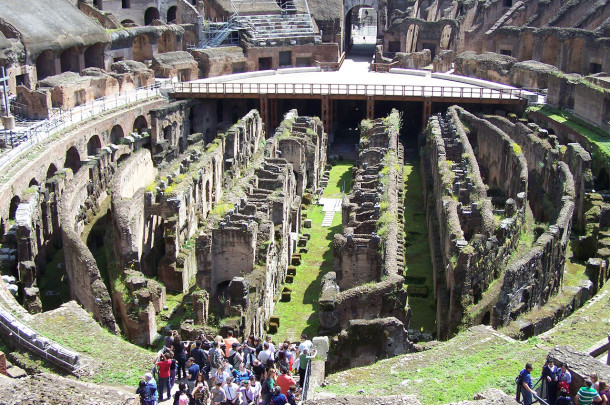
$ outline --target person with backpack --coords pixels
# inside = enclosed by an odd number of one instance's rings
[[[231,366],[235,369],[237,369],[239,364],[243,361],[243,357],[241,353],[241,348],[239,344],[240,343],[235,342],[231,344],[233,345],[229,351],[228,361]]]
[[[192,396],[188,389],[187,384],[183,383],[179,383],[179,389],[174,395],[174,400],[173,405],[190,405],[190,404],[192,400]]]
[[[157,402],[158,395],[157,390],[157,385],[156,381],[153,377],[152,373],[147,373],[141,378],[144,381],[147,388],[152,394],[152,402],[146,405],[155,405]]]
[[[219,342],[215,340],[212,344],[212,348],[209,350],[208,357],[210,365],[210,372],[213,376],[221,365],[223,360],[223,355],[219,347]]]
[[[195,362],[200,368],[200,370],[204,370],[207,356],[205,352],[201,347],[202,343],[198,340],[195,342],[195,346],[191,351],[189,355],[191,357],[195,360]]]
[[[218,381],[215,382],[215,387],[211,389],[211,392],[210,392],[213,405],[220,405],[225,403],[226,401],[226,396],[225,392],[222,388],[222,382]]]
[[[517,386],[517,402],[521,394],[523,397],[523,405],[531,405],[533,402],[533,394],[537,394],[532,388],[531,370],[532,372],[533,368],[532,363],[527,363],[524,368],[520,373],[516,380]]]
[[[223,388],[225,392],[226,396],[226,405],[241,405],[241,396],[240,387],[233,381],[233,377],[228,377],[226,383]]]
[[[192,392],[192,395],[195,405],[208,405],[210,401],[210,391],[206,382],[204,381],[198,381],[197,384]]]
[[[287,400],[286,396],[281,392],[281,388],[279,386],[275,387],[271,401],[271,405],[286,405],[288,401]]]
[[[186,351],[181,339],[180,335],[177,334],[174,336],[173,347],[174,356],[178,363],[177,378],[179,380],[186,377]]]
[[[140,397],[140,401],[141,405],[155,405],[154,391],[152,386],[146,384],[146,381],[140,379],[139,384],[139,388],[135,391]]]

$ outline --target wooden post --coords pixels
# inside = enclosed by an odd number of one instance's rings
[[[332,125],[331,120],[331,108],[330,104],[331,104],[329,97],[326,95],[322,97],[321,104],[321,114],[322,120],[324,127],[325,132],[328,134],[330,133],[331,125]]]
[[[366,118],[372,120],[375,118],[374,103],[374,97],[370,96],[368,98],[367,96],[366,114]]]
[[[422,119],[422,130],[425,129],[428,120],[432,113],[432,102],[426,99],[424,101]]]
[[[269,121],[269,105],[267,96],[263,96],[259,99],[260,101],[260,112],[261,118],[264,124],[266,137],[268,137],[272,136],[271,131],[272,131],[270,122]]]

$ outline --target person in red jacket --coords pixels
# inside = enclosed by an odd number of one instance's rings
[[[159,402],[163,399],[164,390],[167,386],[167,399],[170,399],[171,394],[170,377],[170,372],[172,364],[171,356],[167,353],[159,356],[158,361],[154,362],[159,368],[159,378],[158,382],[159,392]]]
[[[285,395],[286,395],[289,390],[291,385],[296,385],[296,381],[293,378],[289,373],[287,367],[283,367],[280,369],[281,373],[277,378],[276,383],[281,389],[281,393]]]

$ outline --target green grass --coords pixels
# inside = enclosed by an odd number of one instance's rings
[[[331,169],[328,184],[323,193],[323,197],[330,198],[342,198],[342,191],[347,192],[351,190],[352,174],[351,169],[353,165],[353,161],[348,160],[344,160],[339,162]]]
[[[307,218],[312,220],[312,228],[301,231],[310,233],[311,237],[307,245],[308,252],[302,255],[301,265],[297,267],[297,272],[292,284],[285,285],[292,290],[291,302],[278,302],[275,308],[274,315],[280,317],[280,327],[274,337],[274,341],[283,341],[287,339],[291,341],[298,341],[302,333],[312,336],[317,335],[319,326],[318,309],[318,300],[320,296],[322,277],[328,272],[333,270],[332,242],[334,238],[334,234],[342,232],[341,219],[341,213],[335,213],[331,227],[321,227],[324,214],[322,206],[311,204],[307,210]],[[341,188],[344,183],[347,188],[351,187],[351,172],[352,162],[343,161],[332,167],[329,182],[322,197],[337,198],[341,197]]]
[[[59,309],[38,315],[31,321],[31,326],[44,335],[71,349],[86,355],[87,371],[93,371],[93,375],[86,375],[80,378],[91,382],[125,386],[137,386],[139,378],[146,372],[150,371],[155,353],[124,341],[121,337],[110,333],[91,318],[84,319],[70,311]]]
[[[571,114],[565,111],[545,106],[543,107],[530,107],[527,111],[537,111],[558,122],[562,123],[568,127],[588,138],[593,143],[597,145],[602,153],[607,157],[610,157],[610,135],[598,128],[596,128],[575,117]]]
[[[339,395],[356,394],[363,389],[363,395],[416,395],[421,404],[440,404],[470,399],[477,393],[488,388],[499,388],[514,395],[514,378],[528,361],[532,361],[536,364],[542,364],[546,355],[546,350],[536,346],[537,340],[533,339],[526,342],[507,341],[482,328],[462,332],[451,340],[422,353],[402,356],[378,362],[370,366],[348,370],[328,377],[325,390]]]
[[[433,274],[428,239],[428,235],[420,170],[418,163],[409,164],[404,164],[404,208],[405,256],[405,269],[406,285],[411,278],[426,279],[423,284],[417,283],[418,286],[424,285],[430,289],[427,297],[409,297],[408,304],[412,311],[412,317],[409,325],[411,329],[421,330],[432,333],[436,331],[436,308],[433,289]]]

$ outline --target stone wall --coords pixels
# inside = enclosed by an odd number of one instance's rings
[[[68,185],[59,203],[59,210],[66,271],[68,276],[71,295],[87,310],[92,313],[94,318],[112,332],[118,333],[118,329],[113,312],[109,293],[102,280],[96,261],[88,247],[80,237],[85,225],[99,208],[101,202],[107,198],[108,184],[115,169],[110,154],[104,151],[92,162],[77,172]]]
[[[403,273],[404,269],[402,223],[402,180],[403,150],[398,138],[401,118],[395,109],[387,118],[363,124],[358,160],[354,172],[354,188],[344,199],[342,205],[343,234],[335,234],[333,246],[334,271],[325,276],[323,282],[319,314],[321,330],[334,331],[347,328],[352,320],[370,320],[392,316],[402,329],[409,321],[405,312],[406,292],[403,288]],[[346,341],[335,345],[337,352],[341,352]],[[374,360],[369,356],[366,361]]]
[[[585,386],[584,382],[592,373],[596,373],[601,381],[610,381],[610,366],[606,365],[585,353],[580,352],[569,346],[556,346],[547,354],[547,360],[552,360],[556,365],[567,364],[572,377],[571,383],[569,387],[570,395],[575,396],[580,388]]]
[[[526,202],[527,178],[527,166],[521,153],[513,147],[508,137],[461,108],[451,107],[446,117],[432,117],[426,130],[426,151],[422,160],[428,225],[430,230],[430,246],[432,254],[437,305],[437,333],[439,338],[445,339],[456,333],[469,305],[476,306],[482,299],[489,285],[501,274],[504,265],[517,243],[521,230]],[[469,310],[468,318],[480,323],[490,316],[483,313],[479,318]],[[494,190],[494,195],[488,196],[486,186]]]
[[[198,62],[200,77],[204,78],[244,72],[246,68],[247,59],[242,48],[237,46],[224,47],[193,50],[193,56]]]

